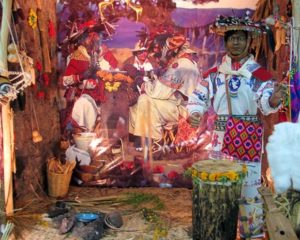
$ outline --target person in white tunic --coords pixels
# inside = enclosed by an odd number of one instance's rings
[[[268,71],[260,66],[255,60],[253,55],[249,53],[251,40],[254,33],[251,32],[251,26],[244,26],[234,25],[234,28],[230,26],[223,28],[225,46],[227,53],[223,58],[221,64],[211,69],[203,75],[203,79],[199,83],[197,87],[189,97],[187,108],[189,113],[189,121],[192,126],[197,127],[204,113],[211,107],[218,116],[216,134],[219,136],[214,138],[213,149],[217,151],[221,150],[224,132],[224,123],[228,117],[229,111],[228,103],[226,93],[226,86],[225,81],[228,82],[229,93],[231,104],[232,115],[248,116],[252,119],[257,118],[258,108],[265,115],[277,112],[282,107],[282,101],[286,96],[286,86],[274,82],[272,76]]]
[[[250,53],[250,44],[253,36],[262,33],[261,25],[254,23],[250,20],[230,17],[226,18],[218,18],[213,28],[215,33],[224,35],[225,45],[227,53],[223,58],[221,64],[211,69],[205,74],[192,95],[190,95],[187,107],[189,114],[188,120],[192,126],[198,127],[201,119],[205,112],[212,108],[217,115],[217,119],[215,123],[215,129],[212,143],[212,150],[220,153],[223,144],[226,122],[229,116],[231,108],[231,115],[239,116],[242,119],[253,121],[257,121],[258,108],[264,116],[273,113],[280,109],[282,105],[282,99],[286,98],[286,87],[273,81],[271,74],[257,63],[254,58]],[[253,204],[245,205],[246,209],[247,215],[253,217],[253,223],[248,227],[254,231],[247,234],[262,233],[262,223],[261,218],[256,216],[262,215],[262,210],[261,202],[257,204],[255,199],[259,196],[257,189],[261,184],[261,162],[245,162],[248,167],[248,173],[243,183],[242,197],[249,199],[253,199]],[[220,156],[224,157],[221,153]],[[230,108],[229,100],[231,104]]]
[[[162,59],[168,60],[167,68],[165,72],[162,76],[151,81],[146,81],[142,87],[142,93],[139,97],[136,106],[131,113],[129,121],[130,124],[129,131],[132,135],[143,137],[143,136],[158,142],[162,139],[163,129],[167,127],[172,127],[178,125],[179,115],[186,114],[185,103],[184,99],[191,94],[195,88],[199,77],[199,73],[196,62],[193,61],[192,56],[189,52],[188,48],[188,44],[184,36],[180,35],[176,35],[167,39],[166,44],[163,50]]]

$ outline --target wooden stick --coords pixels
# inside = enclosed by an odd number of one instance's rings
[[[295,29],[299,29],[297,30],[292,32],[294,33],[293,35],[294,43],[293,43],[295,47],[294,51],[296,55],[295,58],[299,59],[299,48],[300,30],[299,32],[300,22],[299,24],[300,18],[300,1],[298,0],[294,0],[292,1],[293,5],[292,9],[293,9],[294,24]],[[300,69],[300,61],[298,60],[297,67],[297,69]]]
[[[2,119],[3,123],[2,127],[3,133],[3,145],[4,167],[4,179],[5,199],[6,211],[7,215],[8,215],[12,214],[13,210],[13,198],[12,179],[12,164],[11,166],[12,160],[12,154],[10,145],[11,141],[10,136],[10,125],[11,127],[10,121],[12,121],[13,120],[9,117],[10,113],[10,107],[8,103],[7,105],[3,106],[2,107]]]
[[[148,116],[147,121],[148,129],[147,127],[148,132],[148,136],[149,156],[148,160],[149,162],[149,166],[150,174],[152,174],[153,165],[153,161],[152,140],[152,134],[151,121],[152,123],[151,114],[151,104],[149,99],[147,102],[147,111],[149,115]],[[148,176],[151,177],[153,176]]]
[[[48,32],[47,30],[48,22],[46,19],[46,15],[39,9],[37,10],[38,20],[39,18],[38,23],[40,34],[40,38],[42,50],[43,62],[43,69],[45,73],[51,73],[51,63],[49,50],[48,37]]]
[[[11,167],[12,159],[12,155],[10,143],[11,143],[11,137],[10,130],[12,118],[9,117],[10,113],[10,108],[9,104],[2,105],[1,113],[2,119],[3,142],[3,153],[1,152],[3,159],[0,164],[3,164],[4,168],[4,197],[2,194],[1,199],[5,201],[5,210],[7,214],[12,214],[13,210],[13,201],[12,178],[12,165]],[[7,70],[7,46],[9,34],[9,30],[8,25],[10,24],[12,5],[12,0],[2,1],[2,16],[0,38],[1,43],[0,50],[0,68],[6,70]]]

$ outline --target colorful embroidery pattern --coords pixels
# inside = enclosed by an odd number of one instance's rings
[[[254,123],[249,121],[245,121],[234,117],[230,117],[227,122],[226,127],[222,149],[222,152],[238,159],[242,160],[259,162],[261,158],[263,129],[261,123]]]

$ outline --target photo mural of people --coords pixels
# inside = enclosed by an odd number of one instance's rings
[[[101,169],[90,180],[83,180],[82,173],[85,169],[79,167],[75,172],[77,177],[85,184],[112,186],[125,186],[158,185],[162,179],[172,186],[191,185],[182,179],[184,170],[192,160],[193,152],[203,149],[209,145],[211,127],[207,127],[207,122],[212,125],[213,117],[208,114],[203,124],[203,129],[195,131],[187,122],[187,100],[202,78],[204,72],[221,61],[221,57],[224,52],[224,44],[221,38],[210,33],[210,26],[218,15],[230,15],[243,16],[246,11],[253,12],[255,5],[244,2],[236,9],[228,8],[228,0],[214,1],[200,1],[202,2],[174,0],[169,1],[147,0],[134,1],[126,0],[94,1],[90,0],[82,1],[69,0],[57,2],[58,26],[58,64],[61,99],[61,122],[62,136],[71,143],[67,156],[76,156],[80,167],[84,162]],[[148,167],[163,177],[157,182],[147,178],[145,172]],[[190,141],[191,136],[202,137],[205,141]],[[88,147],[80,148],[82,142],[88,143]],[[173,166],[166,167],[169,161],[173,161]],[[156,160],[150,165],[149,158]],[[89,136],[85,133],[95,133]]]

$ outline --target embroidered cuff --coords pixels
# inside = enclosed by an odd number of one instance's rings
[[[259,101],[258,104],[259,109],[261,110],[264,115],[269,115],[269,114],[277,112],[282,106],[282,104],[278,104],[280,105],[274,108],[271,107],[269,103],[269,100],[270,96],[266,95],[264,96],[262,96]]]

